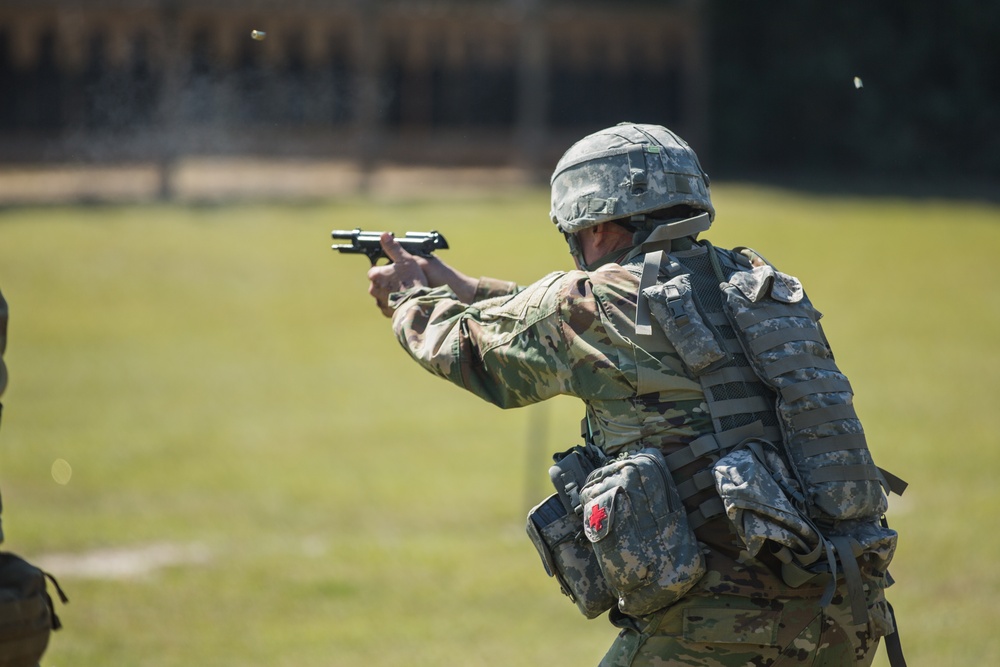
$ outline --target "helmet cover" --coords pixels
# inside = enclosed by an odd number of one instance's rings
[[[551,219],[563,233],[570,234],[609,221],[628,218],[680,205],[687,205],[706,212],[714,220],[715,211],[711,201],[708,176],[702,169],[695,153],[682,139],[664,126],[622,123],[583,138],[568,149],[557,164],[551,179]]]

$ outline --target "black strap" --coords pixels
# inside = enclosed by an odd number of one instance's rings
[[[844,536],[832,536],[828,539],[833,543],[842,568],[848,595],[851,606],[853,621],[855,625],[863,625],[867,623],[868,617],[865,595],[860,568],[856,559],[861,547],[855,539]]]
[[[902,495],[909,484],[904,480],[884,469],[878,468],[884,479],[889,490],[897,495]]]
[[[893,623],[894,631],[885,637],[885,645],[888,658],[891,667],[906,667],[906,662],[902,650],[896,618],[892,605],[887,602],[888,611]]]

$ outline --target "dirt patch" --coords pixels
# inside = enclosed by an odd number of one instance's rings
[[[213,558],[209,548],[199,544],[188,544],[156,543],[140,546],[100,549],[82,553],[42,555],[35,560],[38,566],[58,577],[69,577],[114,580],[138,579],[149,576],[160,570],[176,566],[205,564]]]

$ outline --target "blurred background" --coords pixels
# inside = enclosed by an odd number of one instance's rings
[[[568,144],[589,132],[623,120],[666,124],[692,143],[712,177],[782,180],[815,187],[911,188],[915,178],[937,190],[987,191],[1000,172],[1000,137],[991,126],[1000,115],[1000,54],[992,43],[1000,22],[1000,5],[982,0],[887,0],[882,2],[793,0],[758,3],[735,0],[426,0],[87,0],[3,0],[0,4],[0,156],[5,200],[46,199],[45,189],[69,188],[84,198],[167,198],[283,194],[315,197],[368,188],[379,168],[490,168],[502,182],[542,182]],[[286,176],[275,181],[258,175],[261,168],[277,160]],[[62,169],[45,181],[30,172],[44,166]],[[89,185],[74,176],[89,167]]]
[[[548,457],[579,442],[580,405],[569,397],[504,412],[432,377],[409,361],[367,295],[366,260],[330,252],[330,229],[441,230],[451,245],[440,256],[464,271],[527,283],[572,263],[548,218],[547,174],[572,141],[621,120],[665,124],[690,141],[710,175],[718,217],[709,237],[719,246],[750,245],[806,284],[851,385],[877,462],[912,484],[904,497],[890,499],[889,522],[901,534],[890,591],[911,667],[1000,665],[995,603],[1000,591],[1000,534],[989,530],[1000,510],[1000,442],[994,417],[1000,382],[1000,293],[993,286],[1000,235],[1000,48],[1000,3],[980,1],[512,0],[0,0],[0,287],[11,308],[0,462],[5,548],[55,573],[71,598],[43,665],[175,667],[595,665],[616,633],[603,618],[587,623],[545,574],[523,531],[526,511],[549,493]]]

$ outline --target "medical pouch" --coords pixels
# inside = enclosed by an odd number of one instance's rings
[[[631,616],[644,616],[674,603],[690,590],[705,572],[704,558],[662,454],[656,449],[645,449],[631,455],[617,459],[592,473],[581,491],[584,531],[593,548],[602,572],[612,590],[617,596],[619,610]]]
[[[660,326],[684,363],[695,377],[714,364],[728,357],[712,331],[705,323],[695,303],[689,275],[682,274],[662,283],[658,283],[646,288],[642,292],[646,298],[652,316]]]
[[[579,514],[567,512],[558,494],[553,494],[529,512],[527,522],[527,533],[541,558],[547,574],[557,580],[563,593],[569,597],[587,618],[595,618],[615,605],[618,599],[611,591],[600,568],[593,547],[584,535]]]

